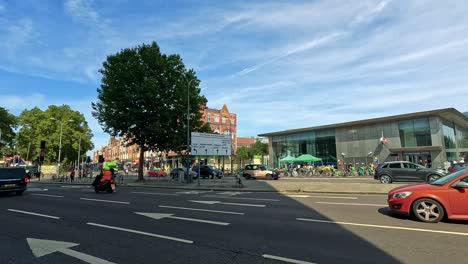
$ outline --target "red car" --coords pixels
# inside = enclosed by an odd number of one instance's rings
[[[148,170],[148,175],[151,177],[166,177],[167,175],[168,174],[164,171],[160,171],[150,170],[149,172]]]
[[[464,169],[450,174],[431,183],[424,183],[404,186],[396,188],[390,191],[388,195],[388,204],[390,209],[394,212],[403,213],[411,216],[415,216],[420,221],[431,223],[436,223],[440,221],[445,217],[449,219],[468,220],[468,169]]]

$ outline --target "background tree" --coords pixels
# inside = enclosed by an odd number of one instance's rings
[[[138,180],[143,180],[143,174],[144,152],[148,150],[162,151],[186,149],[187,100],[190,100],[190,112],[193,116],[190,123],[190,130],[203,132],[210,128],[201,123],[202,108],[207,102],[206,98],[200,95],[199,82],[194,71],[186,69],[179,55],[163,55],[155,41],[149,45],[144,44],[133,48],[128,48],[108,57],[99,73],[103,75],[100,88],[97,89],[98,95],[97,101],[92,104],[94,110],[93,115],[99,121],[104,131],[113,136],[121,137],[127,145],[137,144],[140,150],[139,161]]]
[[[262,142],[258,139],[256,139],[255,143],[250,146],[250,151],[251,157],[252,159],[254,155],[261,155],[262,157],[262,161],[264,156],[269,154],[268,148],[268,144]]]
[[[10,113],[5,108],[1,107],[0,108],[0,155],[13,155],[15,139],[15,132],[14,130],[17,126],[18,122],[17,117]]]
[[[251,155],[250,153],[250,149],[248,147],[244,146],[239,146],[237,149],[236,153],[236,157],[240,165],[241,169],[243,168],[243,161],[249,159],[250,159]]]
[[[72,110],[68,105],[57,106],[52,104],[44,111],[36,107],[29,110],[24,110],[19,117],[19,122],[20,128],[17,136],[17,140],[24,158],[26,158],[28,147],[30,143],[29,156],[29,160],[34,160],[39,156],[40,150],[40,140],[46,141],[45,157],[47,163],[54,163],[58,162],[58,158],[60,135],[60,121],[62,124],[62,144],[61,159],[63,163],[77,160],[80,140],[81,137],[81,157],[86,157],[86,152],[93,149],[94,145],[91,141],[93,135],[83,114],[77,111]]]

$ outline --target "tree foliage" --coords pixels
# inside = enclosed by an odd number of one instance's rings
[[[0,140],[0,153],[5,154],[11,155],[13,150],[13,146],[15,142],[15,132],[14,130],[17,126],[18,122],[17,117],[10,113],[4,108],[0,106],[0,135],[1,133]]]
[[[62,142],[61,161],[73,161],[77,159],[80,140],[81,137],[81,157],[85,156],[88,150],[91,150],[95,147],[91,141],[93,135],[83,114],[77,111],[72,110],[68,105],[60,105],[62,106],[51,105],[44,111],[36,107],[29,110],[25,110],[20,114],[18,119],[20,128],[18,132],[17,139],[18,145],[23,157],[26,158],[28,147],[30,143],[29,156],[30,160],[36,159],[40,152],[40,141],[46,141],[45,157],[47,163],[53,163],[58,162],[58,157],[60,137],[60,127],[62,123]]]
[[[147,150],[180,150],[186,148],[187,112],[188,99],[190,102],[190,111],[191,115],[190,130],[202,132],[210,131],[209,127],[201,122],[202,110],[207,101],[205,97],[200,95],[199,82],[194,71],[186,69],[179,55],[163,55],[155,41],[148,45],[144,44],[133,48],[128,48],[108,57],[100,71],[103,75],[96,102],[92,104],[94,110],[93,114],[105,131],[111,135],[123,138],[127,145],[137,144],[140,148],[139,180],[143,180],[143,153]]]

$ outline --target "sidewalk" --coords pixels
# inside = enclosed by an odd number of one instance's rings
[[[361,194],[386,194],[392,189],[407,184],[381,184],[377,182],[370,183],[364,182],[350,182],[345,178],[336,178],[332,181],[327,182],[323,182],[312,179],[305,181],[298,182],[292,181],[273,180],[269,181],[259,180],[246,180],[241,177],[242,185],[239,185],[235,177],[225,177],[222,179],[200,179],[200,186],[195,178],[194,183],[179,183],[178,181],[161,178],[153,178],[145,177],[145,182],[136,182],[136,177],[126,178],[121,186],[155,188],[164,188],[190,190],[236,191],[261,192],[274,192],[317,193],[338,193]],[[46,180],[41,180],[40,183],[83,185],[91,185],[91,178],[76,178],[74,183]],[[38,183],[37,178],[30,181]]]

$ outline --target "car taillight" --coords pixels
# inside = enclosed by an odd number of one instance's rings
[[[28,177],[26,177],[22,180],[27,183],[29,181]]]

